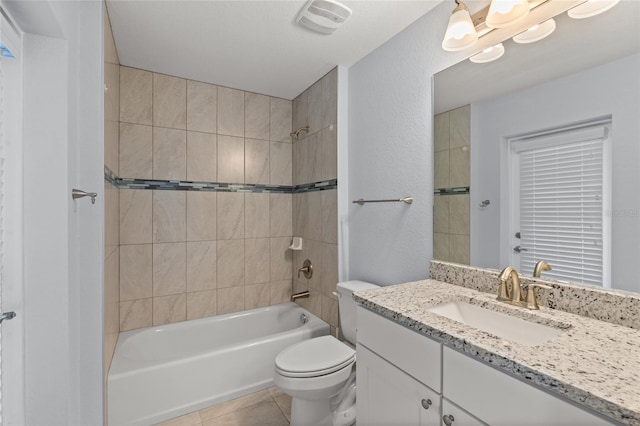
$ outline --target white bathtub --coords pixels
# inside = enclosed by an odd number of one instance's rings
[[[293,302],[229,314],[120,333],[108,377],[108,425],[148,425],[168,419],[246,394],[272,386],[275,356],[284,348],[294,343],[314,337],[329,334],[329,325]],[[305,325],[300,321],[303,313],[309,320]]]

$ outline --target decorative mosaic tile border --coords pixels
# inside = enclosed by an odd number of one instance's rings
[[[553,290],[537,290],[539,305],[575,314],[640,330],[640,294],[621,290],[606,289],[588,285],[580,285],[562,281],[529,277],[520,274],[520,281],[523,286],[527,286],[532,283],[540,283],[551,286]],[[441,261],[432,260],[430,264],[430,278],[439,281],[477,290],[483,292],[497,294],[499,270],[480,268]]]
[[[109,169],[105,165],[105,180],[120,188],[131,189],[162,190],[197,191],[218,192],[237,192],[260,193],[293,194],[329,190],[337,188],[337,179],[333,179],[324,181],[293,186],[279,185],[249,184],[224,183],[216,182],[200,182],[173,180],[133,179],[123,178],[119,178]]]
[[[445,188],[435,189],[434,191],[434,195],[450,195],[469,194],[470,192],[470,188],[471,187],[468,186],[464,187],[457,187]]]

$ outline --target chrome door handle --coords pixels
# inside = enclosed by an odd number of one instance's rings
[[[17,314],[15,312],[11,311],[12,312],[7,312],[0,314],[0,324],[5,320],[10,320],[16,317]]]
[[[87,197],[87,196],[91,198],[91,204],[95,204],[97,193],[93,192],[90,193],[82,190],[77,189],[73,188],[75,189],[72,189],[72,199],[76,199],[80,198]]]
[[[522,247],[518,245],[519,246],[514,247],[513,249],[514,253],[519,253],[523,251],[528,251],[528,249],[524,248],[522,248]]]

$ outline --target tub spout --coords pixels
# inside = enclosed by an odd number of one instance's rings
[[[291,300],[292,302],[300,298],[307,298],[310,296],[310,292],[308,291],[301,291],[303,292],[296,293],[291,295]]]

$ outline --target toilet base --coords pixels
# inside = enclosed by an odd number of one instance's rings
[[[333,412],[330,401],[327,399],[313,400],[306,400],[298,398],[292,398],[290,422],[291,426],[311,426],[315,425],[320,426],[333,426]]]

